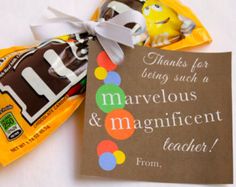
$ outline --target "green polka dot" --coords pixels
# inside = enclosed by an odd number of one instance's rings
[[[111,84],[107,84],[102,86],[97,90],[96,95],[96,102],[98,106],[104,113],[108,113],[116,109],[121,109],[125,107],[125,94],[123,90],[118,86]]]

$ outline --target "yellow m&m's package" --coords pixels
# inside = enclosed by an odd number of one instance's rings
[[[35,47],[16,47],[0,50],[0,164],[6,166],[30,151],[41,143],[72,115],[84,99],[84,93],[86,85],[86,80],[88,60],[88,41],[94,37],[87,33],[77,34],[64,33],[69,35],[48,40]],[[132,23],[125,25],[132,29],[134,44],[142,46],[163,48],[161,49],[176,50],[191,47],[211,42],[211,38],[207,31],[190,9],[183,5],[177,0],[105,0],[93,16],[93,20],[108,20],[119,14],[131,9],[140,11],[143,15],[146,21],[147,28],[145,32],[139,32],[141,29],[140,25]]]
[[[87,43],[89,39],[88,34],[76,34],[67,37],[52,39],[42,43],[38,46],[30,48],[24,47],[14,47],[7,49],[0,50],[0,141],[0,164],[6,166],[23,155],[30,151],[44,140],[60,126],[64,121],[68,119],[83,100],[86,82],[86,73],[88,56]]]
[[[155,47],[170,50],[177,50],[191,47],[200,45],[211,42],[211,38],[207,31],[198,19],[190,9],[182,4],[181,4],[179,0],[105,0],[95,14],[94,17],[95,20],[99,20],[103,19],[107,20],[115,16],[128,10],[133,9],[137,10],[141,12],[145,18],[147,27],[146,32],[141,34],[137,34],[140,28],[139,25],[132,24],[126,25],[130,28],[132,28],[134,34],[133,38],[135,43],[142,46]]]

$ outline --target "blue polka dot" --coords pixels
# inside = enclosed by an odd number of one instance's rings
[[[108,74],[105,80],[104,81],[105,84],[114,84],[119,86],[121,83],[121,79],[120,75],[116,72],[112,71],[114,72],[108,72]]]
[[[102,169],[106,171],[112,171],[116,166],[116,160],[115,156],[111,153],[105,152],[107,153],[103,153],[99,158],[99,165],[101,168]]]

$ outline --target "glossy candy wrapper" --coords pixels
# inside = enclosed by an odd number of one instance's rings
[[[68,119],[79,106],[83,100],[86,82],[88,55],[88,47],[87,42],[94,37],[86,33],[82,34],[73,34],[48,40],[35,47],[16,47],[0,50],[0,152],[0,164],[5,166],[29,152],[43,141]],[[141,11],[145,18],[147,27],[147,32],[140,34],[140,25],[131,24],[125,25],[133,30],[133,41],[137,45],[174,50],[200,45],[211,41],[209,34],[193,13],[186,7],[176,0],[116,0],[103,1],[100,9],[94,14],[93,19],[97,21],[111,18],[130,9]]]
[[[31,150],[59,127],[64,121],[68,119],[83,100],[86,82],[86,75],[88,55],[87,42],[89,38],[87,34],[82,34],[63,37],[46,41],[38,46],[33,48],[21,47],[16,47],[0,50],[0,57],[1,64],[0,69],[0,158],[0,164],[7,165]]]
[[[115,16],[120,13],[124,12],[130,9],[134,9],[140,11],[144,16],[146,21],[147,29],[146,33],[136,34],[139,30],[139,26],[134,24],[126,25],[130,28],[132,28],[134,34],[133,36],[134,42],[138,45],[142,45],[150,47],[154,47],[171,50],[177,50],[181,49],[200,45],[211,42],[211,38],[207,31],[198,19],[193,13],[190,9],[183,5],[177,0],[104,0],[101,6],[95,14],[94,17],[95,20],[99,20],[103,19],[107,20]]]

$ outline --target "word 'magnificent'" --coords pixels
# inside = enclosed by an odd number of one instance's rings
[[[138,130],[144,130],[145,133],[149,134],[154,132],[154,129],[170,128],[177,127],[189,126],[198,125],[199,127],[205,125],[212,124],[223,121],[222,114],[220,111],[215,111],[217,112],[212,112],[200,114],[184,114],[180,112],[167,113],[163,116],[159,117],[146,119],[142,120],[138,119],[133,119],[135,120],[131,123],[134,123],[134,128]],[[126,117],[122,118],[123,117],[115,117],[109,119],[112,127],[112,131],[118,131],[123,130],[130,129],[131,120]],[[102,127],[102,125],[97,125],[90,123],[91,127],[92,126]],[[100,122],[100,118],[98,118],[99,120],[90,118],[92,119],[90,120],[95,120],[95,123]],[[92,115],[96,114],[97,117],[97,113],[93,113]]]

